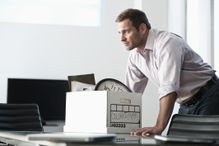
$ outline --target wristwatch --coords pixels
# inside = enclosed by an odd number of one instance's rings
[[[95,89],[96,90],[104,90],[111,91],[122,92],[126,91],[124,92],[131,92],[131,90],[124,84],[118,80],[111,78],[106,78],[104,79],[103,79],[96,84]]]

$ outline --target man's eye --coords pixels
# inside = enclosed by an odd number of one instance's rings
[[[122,33],[124,34],[128,34],[130,32],[127,30]]]
[[[123,31],[118,31],[119,34],[126,35],[131,31],[128,30],[121,30]]]

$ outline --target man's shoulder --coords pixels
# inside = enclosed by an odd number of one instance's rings
[[[172,37],[170,36],[174,34],[174,33],[164,30],[155,29],[151,29],[150,32],[152,34],[157,38],[161,38],[169,36],[167,37]]]
[[[163,30],[155,29],[151,29],[151,33],[152,33],[157,37],[155,38],[164,39],[168,38],[177,39],[175,38],[179,39],[178,38],[182,39],[182,35],[181,37],[180,35],[173,32],[171,32]]]
[[[169,33],[168,31],[163,30],[159,29],[153,28],[148,31],[151,33],[157,35]]]

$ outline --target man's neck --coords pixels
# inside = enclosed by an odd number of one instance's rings
[[[141,44],[138,48],[139,51],[143,56],[145,48],[146,45],[149,32],[149,30],[147,30],[144,37],[142,38],[144,38],[141,43]]]

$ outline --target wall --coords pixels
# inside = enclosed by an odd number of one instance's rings
[[[118,13],[127,8],[134,7],[136,3],[140,2],[142,9],[146,12],[153,28],[154,27],[167,30],[168,26],[168,0],[107,0],[103,0],[102,19],[102,27],[81,27],[71,26],[49,25],[26,24],[18,23],[8,23],[0,22],[0,102],[6,102],[7,82],[7,78],[11,77],[28,78],[32,78],[67,79],[67,75],[74,75],[88,73],[95,73],[96,79],[98,81],[106,77],[111,77],[123,81],[125,72],[126,60],[128,53],[120,41],[115,22],[115,19]],[[153,125],[156,120],[158,109],[157,88],[149,82],[149,84],[143,96],[143,126]]]
[[[52,78],[65,79],[69,75],[80,74],[94,72],[96,75],[97,81],[105,77],[113,77],[122,80],[126,63],[127,52],[122,45],[119,40],[114,20],[117,13],[124,9],[133,5],[133,0],[120,1],[112,8],[106,6],[114,4],[107,0],[103,2],[103,18],[101,27],[82,27],[70,26],[48,25],[27,24],[15,23],[0,23],[0,47],[1,51],[0,56],[0,66],[1,70],[0,83],[0,98],[2,102],[5,101],[6,93],[7,77],[14,77],[37,78]]]

